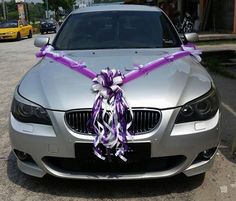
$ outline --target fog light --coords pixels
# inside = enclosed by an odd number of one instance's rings
[[[210,159],[212,156],[213,155],[211,150],[207,150],[203,151],[203,158],[208,159]]]
[[[18,159],[25,162],[27,161],[30,162],[34,162],[31,156],[28,154],[24,152],[18,150],[14,150],[15,153]]]
[[[207,161],[212,158],[217,149],[217,147],[215,147],[204,151],[200,153],[199,154],[196,158],[192,164],[195,164],[203,161]]]

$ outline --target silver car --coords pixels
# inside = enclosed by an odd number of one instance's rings
[[[104,153],[110,159],[104,161],[96,157],[93,152],[94,133],[89,129],[88,123],[91,116],[91,109],[96,95],[91,89],[91,80],[67,68],[58,62],[46,57],[39,61],[21,80],[15,91],[10,117],[10,138],[13,151],[17,159],[17,163],[20,170],[25,173],[37,177],[42,177],[47,174],[63,178],[112,180],[161,178],[183,173],[188,176],[203,174],[212,166],[220,140],[219,124],[220,118],[219,100],[215,86],[209,74],[193,56],[187,56],[168,64],[126,84],[122,87],[133,112],[133,125],[129,128],[134,137],[128,141],[129,150],[125,155],[127,162],[122,161],[111,153]],[[66,56],[72,59],[83,61],[89,68],[98,73],[103,69],[108,67],[118,69],[124,74],[134,69],[133,64],[142,65],[180,50],[181,44],[196,40],[197,34],[186,34],[182,43],[173,25],[162,11],[155,7],[131,5],[105,5],[84,8],[72,12],[62,25],[52,44],[55,52],[59,53],[63,51]],[[35,46],[42,47],[49,43],[49,38],[36,38]]]

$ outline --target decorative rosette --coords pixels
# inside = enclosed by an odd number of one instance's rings
[[[132,123],[133,113],[124,96],[123,91],[120,86],[123,82],[122,81],[122,75],[119,70],[111,69],[113,70],[107,69],[102,71],[93,80],[94,84],[92,85],[92,89],[97,93],[93,107],[92,112],[92,117],[91,121],[93,129],[96,135],[94,142],[94,154],[104,161],[106,159],[103,152],[101,146],[105,147],[105,148],[108,153],[112,153],[112,150],[115,150],[114,155],[121,158],[124,161],[128,160],[123,156],[128,149],[127,144],[127,137],[131,138],[131,134],[129,133],[129,129]],[[131,121],[125,117],[130,116]]]

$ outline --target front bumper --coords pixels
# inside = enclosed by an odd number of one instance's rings
[[[18,150],[30,154],[34,162],[24,162],[17,159],[19,169],[25,173],[37,177],[42,177],[47,173],[57,177],[79,179],[99,179],[103,180],[132,179],[143,179],[169,177],[184,172],[188,177],[206,172],[212,166],[215,154],[208,160],[204,160],[195,162],[196,157],[205,150],[218,147],[220,139],[219,124],[220,114],[219,110],[213,119],[205,121],[180,124],[174,125],[176,117],[179,113],[179,109],[162,110],[162,120],[158,128],[147,134],[134,136],[133,141],[128,141],[131,143],[142,143],[146,142],[151,143],[151,158],[156,158],[176,156],[184,156],[186,159],[178,163],[170,168],[159,171],[154,171],[132,172],[127,173],[121,172],[112,173],[104,172],[73,172],[62,168],[53,166],[42,158],[49,157],[75,158],[74,143],[93,143],[93,137],[91,136],[78,134],[71,131],[64,122],[64,112],[52,111],[48,111],[53,127],[44,125],[20,123],[11,114],[10,119],[10,137],[13,150]]]
[[[17,37],[17,33],[12,33],[14,34],[0,34],[0,40],[5,40],[16,39]]]
[[[47,32],[52,31],[56,31],[56,27],[50,27],[46,28],[44,27],[45,28],[40,28],[40,32],[46,32],[49,31]]]

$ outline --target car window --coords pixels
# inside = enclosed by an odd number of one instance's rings
[[[14,28],[18,27],[18,22],[16,21],[8,21],[0,23],[0,28]]]
[[[174,33],[173,28],[171,24],[169,23],[168,23],[167,19],[163,14],[161,17],[160,15],[160,19],[163,29],[163,47],[172,47],[174,45],[175,41],[172,39],[175,38],[175,31]]]
[[[152,48],[175,47],[179,46],[181,43],[173,27],[162,12],[129,11],[105,11],[103,12],[95,12],[75,14],[71,15],[64,24],[62,29],[57,36],[53,45],[55,49],[62,50],[72,50],[95,49],[106,49],[129,48]]]

